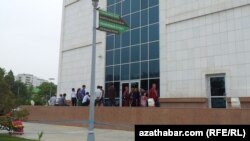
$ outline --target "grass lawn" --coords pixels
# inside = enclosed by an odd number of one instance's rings
[[[36,140],[31,140],[17,137],[13,136],[0,134],[0,141],[34,141]]]

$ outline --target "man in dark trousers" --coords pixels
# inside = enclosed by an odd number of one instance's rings
[[[114,84],[112,83],[110,83],[110,85],[108,89],[108,95],[110,103],[110,106],[115,106],[115,100],[116,90],[115,92]]]

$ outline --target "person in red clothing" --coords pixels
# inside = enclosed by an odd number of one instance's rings
[[[152,87],[149,92],[149,98],[153,98],[155,103],[155,106],[158,106],[158,99],[159,97],[158,92],[156,88],[156,84],[154,83],[153,82]]]
[[[124,89],[123,96],[123,106],[128,107],[130,106],[130,102],[129,104],[130,100],[130,98],[129,89],[127,85]]]

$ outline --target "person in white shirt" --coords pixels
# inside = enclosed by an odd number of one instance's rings
[[[86,92],[86,94],[83,99],[82,102],[82,106],[88,106],[90,102],[90,99],[89,92]]]
[[[55,106],[56,102],[56,96],[54,95],[50,98],[49,103],[50,106]]]
[[[74,88],[72,88],[71,97],[72,106],[76,106],[77,98],[76,97],[76,93]]]
[[[95,92],[95,107],[96,105],[100,106],[101,105],[103,93],[101,89],[101,86],[97,86],[97,90]]]

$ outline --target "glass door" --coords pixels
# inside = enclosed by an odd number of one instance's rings
[[[211,75],[213,76],[208,76],[208,83],[209,99],[209,107],[212,108],[226,108],[227,106],[226,87],[225,89],[225,75]]]
[[[128,82],[121,82],[120,89],[119,102],[119,106],[122,107],[122,95],[126,88],[127,86],[129,88],[130,87],[130,83]]]
[[[139,92],[140,90],[140,81],[139,80],[137,81],[127,81],[121,82],[120,88],[119,103],[120,107],[122,107],[122,97],[124,90],[125,92],[125,90],[127,86],[129,90],[129,94],[134,88],[138,88]]]

